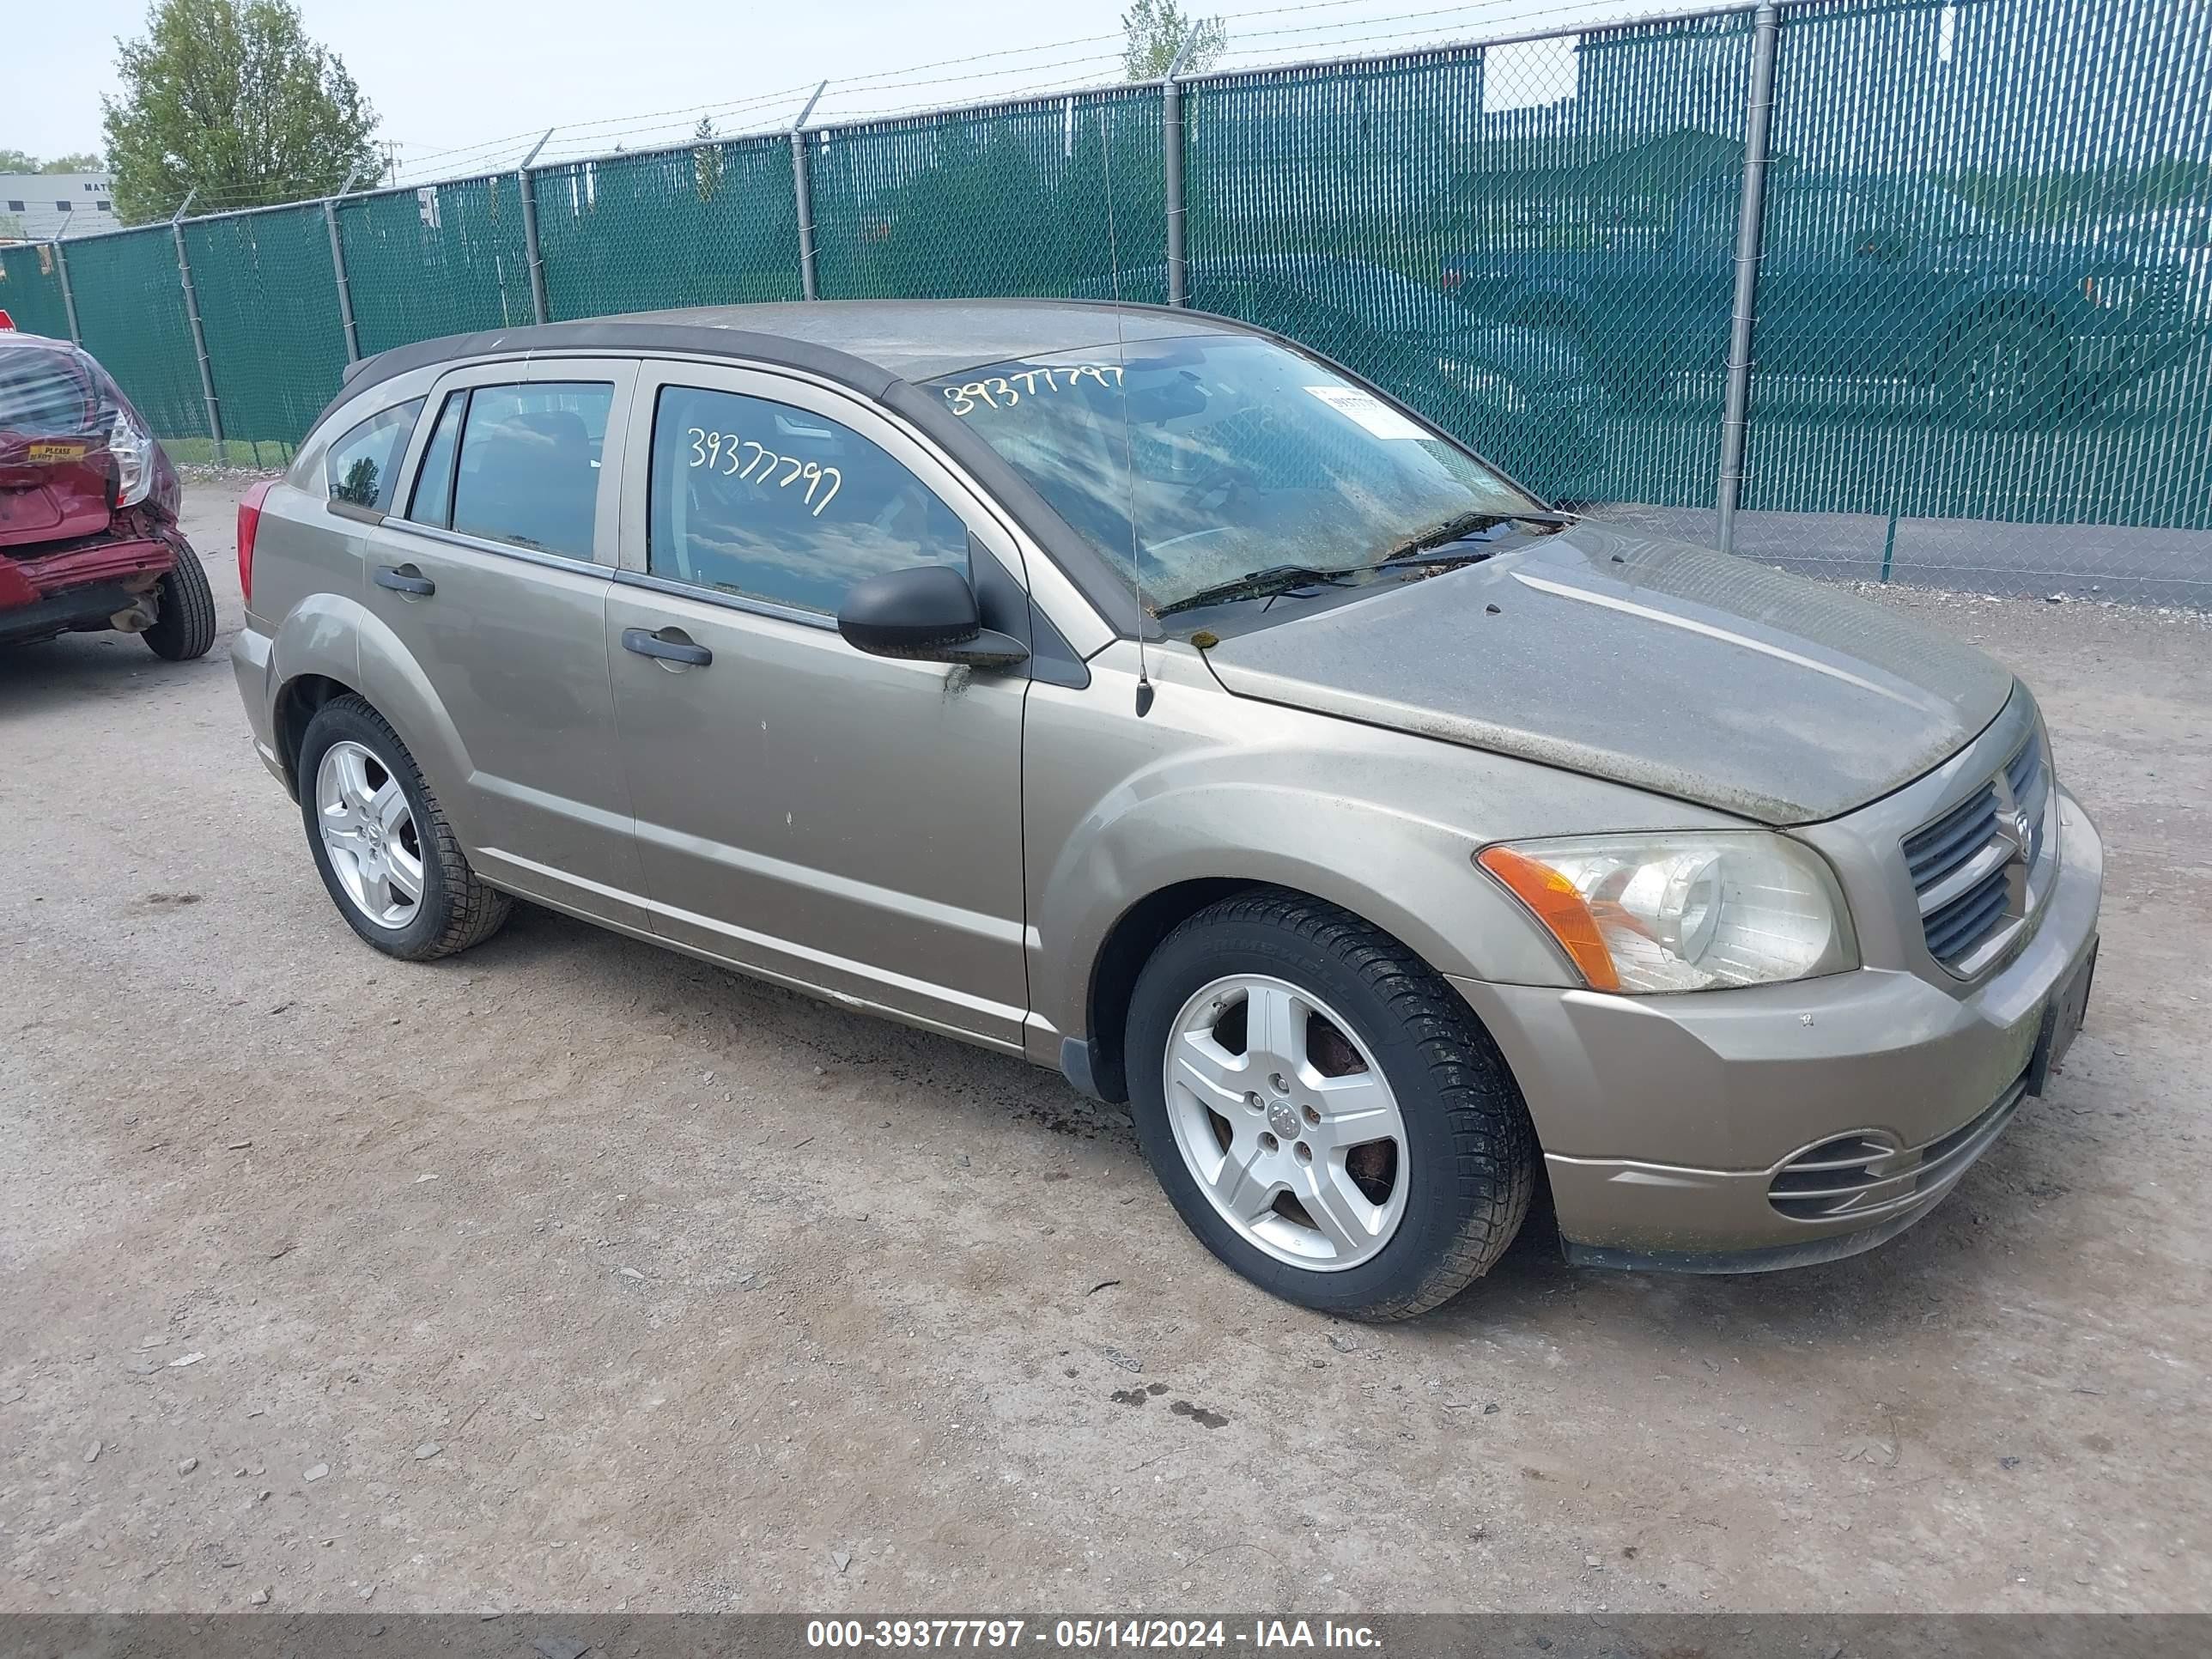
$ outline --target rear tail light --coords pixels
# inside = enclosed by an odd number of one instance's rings
[[[146,500],[154,482],[153,441],[150,435],[139,430],[124,412],[118,411],[110,428],[109,449],[114,462],[113,507],[118,509],[136,505]]]
[[[238,568],[243,599],[249,611],[252,604],[254,550],[263,503],[276,480],[265,480],[252,486],[240,501],[237,512],[237,544]]]
[[[14,331],[15,326],[9,313],[3,308],[0,308],[0,331]]]

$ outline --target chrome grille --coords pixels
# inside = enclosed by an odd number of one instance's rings
[[[1989,1108],[1963,1126],[1920,1146],[1903,1149],[1878,1132],[1860,1132],[1832,1139],[1798,1153],[1777,1171],[1770,1184],[1770,1203],[1778,1213],[1795,1220],[1876,1219],[1929,1198],[1948,1187],[1999,1134],[2023,1098],[2027,1079],[2024,1073]]]
[[[1954,972],[1969,975],[1986,965],[2027,914],[2031,874],[2042,855],[2051,784],[2039,735],[2032,736],[1986,784],[1941,817],[1905,838],[1901,846],[1931,956]]]
[[[2041,740],[2032,737],[2005,768],[2008,783],[2017,807],[2027,813],[2031,826],[2027,854],[2031,866],[2040,860],[2050,785],[2049,768],[2045,764]]]

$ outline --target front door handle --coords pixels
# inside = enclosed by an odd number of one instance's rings
[[[421,574],[416,568],[410,564],[398,567],[380,567],[374,571],[374,580],[377,585],[411,598],[425,598],[435,593],[434,582]]]
[[[623,648],[638,654],[675,663],[703,667],[710,665],[714,658],[711,650],[684,637],[679,629],[665,629],[657,634],[638,628],[624,629],[621,637]]]

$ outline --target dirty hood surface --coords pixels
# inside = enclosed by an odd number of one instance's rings
[[[1583,523],[1469,566],[1220,641],[1206,656],[1231,694],[1341,716],[1614,780],[1776,825],[1814,822],[1850,811],[1929,771],[1977,735],[2001,710],[2014,688],[2011,673],[1970,647],[1848,593],[1711,550]]]

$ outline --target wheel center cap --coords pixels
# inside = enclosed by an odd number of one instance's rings
[[[1271,1128],[1280,1139],[1286,1141],[1296,1140],[1300,1132],[1299,1112],[1286,1100],[1278,1100],[1267,1109],[1267,1120]]]

